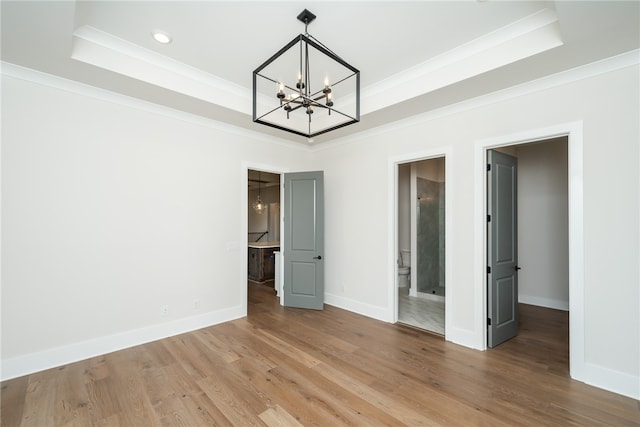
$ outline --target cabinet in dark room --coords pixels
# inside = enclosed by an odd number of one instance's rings
[[[248,279],[257,282],[263,282],[274,279],[275,275],[275,259],[274,252],[279,251],[279,245],[271,243],[263,243],[258,242],[254,243],[250,243],[248,250]]]

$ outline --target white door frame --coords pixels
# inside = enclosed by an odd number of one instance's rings
[[[248,274],[247,268],[248,262],[248,252],[247,248],[248,236],[248,198],[249,194],[248,189],[248,170],[255,170],[280,175],[280,196],[281,206],[284,199],[283,186],[283,175],[289,171],[288,169],[262,163],[246,162],[242,162],[241,167],[241,177],[240,181],[242,186],[240,193],[242,195],[241,206],[241,216],[240,243],[239,247],[241,251],[241,262],[240,271],[242,271],[241,278],[241,310],[245,317],[247,314],[247,308],[248,288],[247,290]],[[280,208],[280,240],[282,246],[283,243],[283,217],[284,209]],[[232,243],[227,243],[227,251],[231,250]],[[282,288],[282,284],[275,284],[273,285]],[[280,247],[281,253],[284,248]],[[282,274],[280,278],[282,282]]]
[[[487,149],[516,145],[564,136],[568,136],[568,188],[569,216],[568,221],[569,237],[569,328],[570,376],[581,381],[585,375],[584,332],[584,280],[583,191],[583,122],[574,122],[476,141],[474,157],[475,169],[475,198],[474,203],[475,231],[475,284],[474,288],[475,316],[474,324],[480,327],[478,349],[487,350],[487,330],[486,326],[487,310],[486,266],[487,229],[486,224],[487,175],[486,171],[487,157]]]
[[[450,287],[452,283],[452,232],[453,224],[452,217],[453,183],[452,150],[451,146],[447,146],[393,157],[388,159],[388,191],[389,209],[388,216],[389,220],[388,233],[389,240],[394,245],[388,245],[388,259],[390,276],[387,281],[388,285],[388,300],[390,305],[387,311],[390,315],[388,321],[395,324],[398,320],[398,269],[397,260],[399,255],[398,232],[398,165],[436,158],[444,158],[445,162],[445,285],[447,289],[445,293],[445,340],[452,324],[453,293]]]

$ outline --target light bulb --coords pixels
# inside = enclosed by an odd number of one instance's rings
[[[278,92],[277,93],[277,98],[281,100],[280,101],[282,104],[282,100],[286,97],[283,88],[284,90],[284,84],[282,83],[277,83]]]
[[[326,104],[328,107],[332,107],[334,104],[332,100],[332,93],[328,91],[327,96]]]
[[[296,84],[296,88],[299,89],[304,89],[305,87],[305,83],[302,82],[302,75],[300,70],[298,73],[298,80]]]
[[[265,203],[261,200],[260,196],[258,196],[256,201],[252,204],[253,209],[257,212],[256,213],[260,214],[264,212],[266,207]]]

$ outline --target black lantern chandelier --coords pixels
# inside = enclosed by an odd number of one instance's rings
[[[305,33],[297,36],[253,72],[253,121],[262,124],[310,138],[360,121],[360,74],[358,70],[339,57],[307,32],[307,26],[317,17],[306,9],[296,17],[305,24]]]

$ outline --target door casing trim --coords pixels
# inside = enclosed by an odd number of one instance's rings
[[[388,204],[389,210],[388,241],[393,243],[388,246],[387,258],[390,266],[388,281],[388,297],[389,305],[387,309],[388,317],[387,321],[395,324],[398,320],[398,294],[397,290],[398,272],[397,258],[399,253],[398,234],[398,166],[402,164],[438,158],[444,158],[445,164],[445,286],[449,287],[452,282],[452,258],[453,254],[452,249],[453,223],[452,219],[453,179],[452,154],[453,150],[451,146],[445,146],[422,151],[392,157],[388,159],[388,198],[392,201]],[[451,329],[453,316],[453,292],[447,291],[445,295],[445,336],[447,340]]]
[[[478,341],[477,347],[482,350],[487,349],[487,330],[486,326],[487,310],[486,268],[487,250],[487,233],[485,220],[487,213],[487,176],[486,172],[487,150],[566,136],[568,140],[568,195],[569,207],[568,211],[569,245],[569,328],[570,377],[583,381],[585,376],[584,327],[584,237],[583,233],[584,215],[583,190],[583,121],[577,121],[544,128],[540,128],[476,141],[474,156],[475,189],[474,204],[475,278],[474,292],[475,320]]]
[[[248,232],[248,195],[249,197],[248,182],[249,170],[255,170],[280,175],[280,198],[281,204],[284,199],[283,188],[283,175],[289,172],[290,169],[262,163],[243,161],[241,165],[241,177],[240,181],[242,186],[239,193],[242,195],[241,206],[241,220],[240,235],[239,239],[241,251],[239,271],[242,271],[240,287],[241,291],[241,309],[243,316],[247,316],[248,300],[248,288],[247,290],[248,274],[247,268],[248,262],[247,240]],[[283,242],[283,208],[280,211],[280,240],[282,246]],[[235,247],[234,241],[227,244],[227,251],[231,247]],[[284,248],[281,247],[281,253]]]

